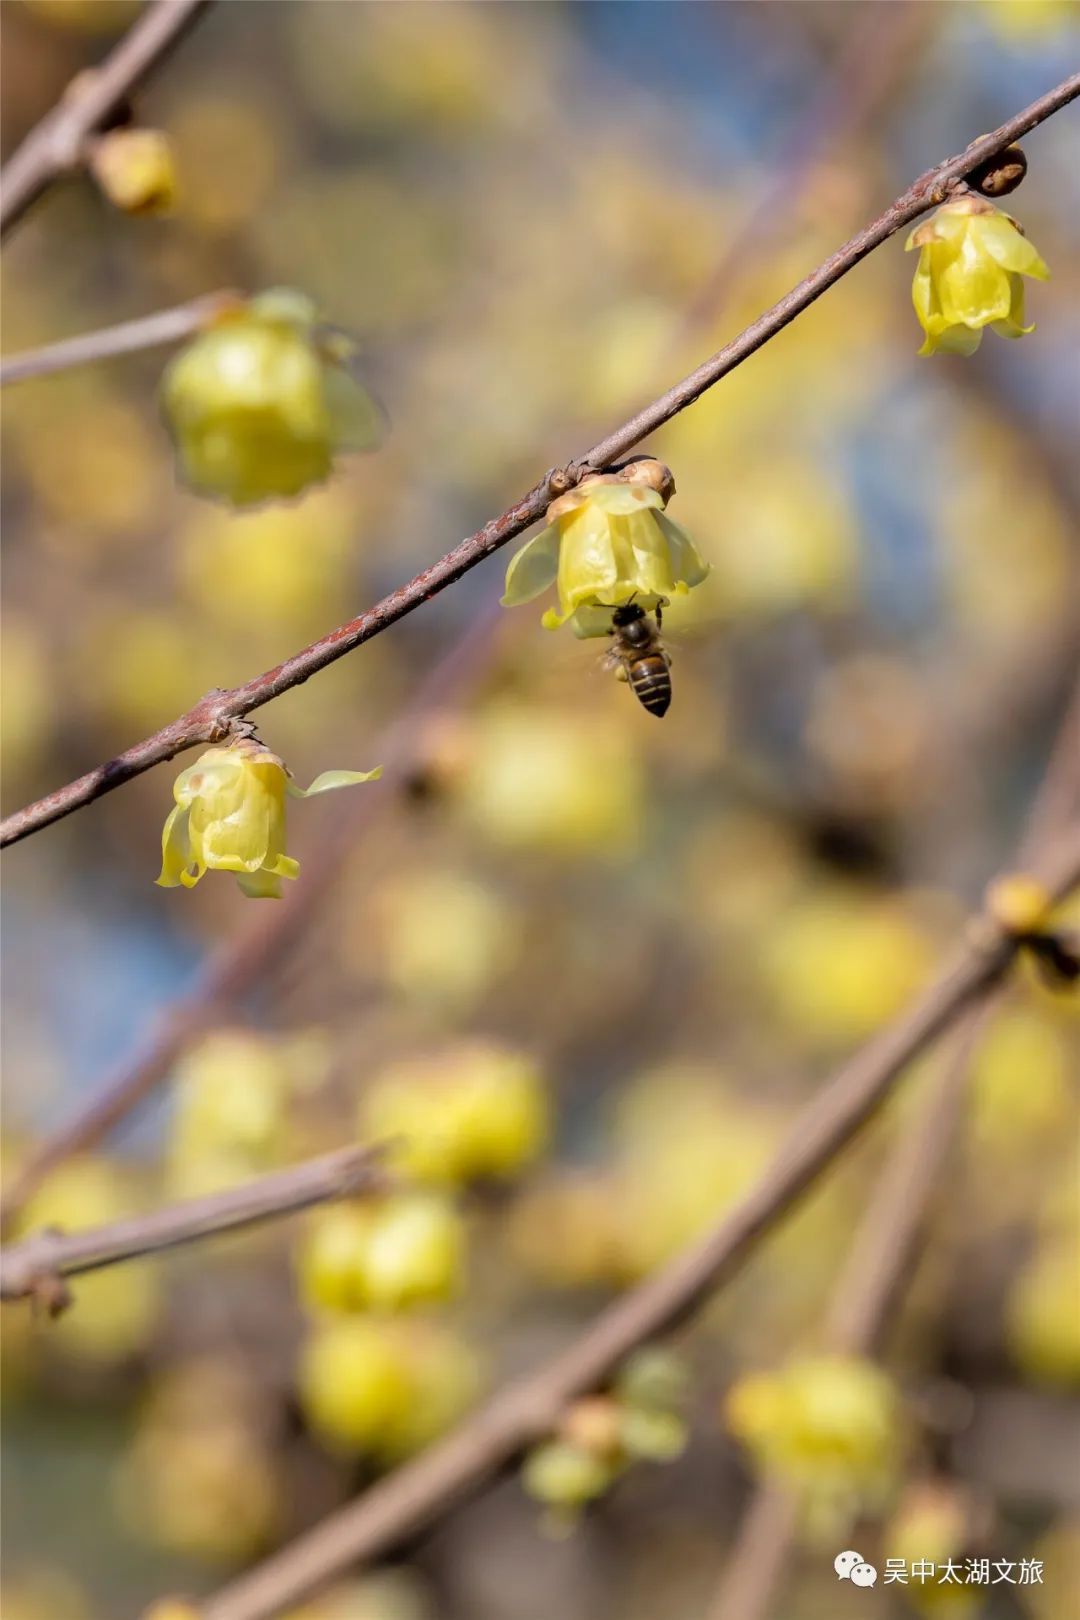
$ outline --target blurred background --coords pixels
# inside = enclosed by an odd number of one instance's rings
[[[291,843],[315,903],[255,906],[222,874],[189,893],[154,888],[175,766],[158,767],[6,856],[4,1157],[8,1167],[122,1066],[218,949],[273,940],[266,971],[192,1036],[173,1076],[103,1150],[53,1176],[29,1216],[74,1227],[237,1181],[420,1113],[427,1129],[460,1078],[493,1075],[485,1153],[450,1180],[469,1259],[455,1300],[331,1313],[313,1219],[87,1278],[56,1325],[4,1307],[4,1620],[82,1620],[135,1614],[163,1590],[203,1593],[311,1523],[515,1371],[533,1366],[738,1199],[815,1086],[925,982],[991,872],[1008,860],[1076,670],[1079,129],[1070,109],[1028,137],[1029,177],[1009,203],[1053,270],[1029,297],[1033,337],[924,361],[899,237],[646,446],[675,472],[673,513],[712,564],[710,580],[667,614],[676,696],[660,727],[597,664],[598,645],[540,629],[539,608],[495,609],[508,552],[257,716],[260,734],[300,778],[406,757],[406,781],[297,807]],[[238,515],[181,487],[155,394],[167,353],[151,352],[21,384],[4,392],[3,798],[12,811],[361,611],[719,347],[911,181],[1075,69],[1080,13],[1073,3],[382,4],[251,0],[214,6],[135,102],[139,120],[168,132],[178,172],[177,207],[167,219],[125,218],[82,178],[57,185],[14,234],[2,264],[4,354],[229,288],[299,287],[362,345],[364,373],[393,424],[385,445],[299,500]],[[1044,1583],[965,1590],[953,1613],[1064,1620],[1080,1574],[1076,1008],[1023,975],[979,1047],[956,1162],[889,1356],[902,1438],[881,1493],[810,1515],[776,1617],[807,1620],[835,1613],[834,1553],[852,1544],[881,1564],[919,1503],[947,1503],[956,1547],[1045,1560]],[[680,1343],[690,1384],[688,1450],[669,1467],[635,1466],[565,1535],[510,1476],[380,1571],[303,1613],[324,1620],[674,1620],[703,1615],[758,1464],[728,1430],[723,1397],[734,1381],[815,1349],[829,1286],[890,1141],[910,1118],[910,1087]],[[3,9],[3,140],[8,153],[78,69],[99,59],[140,10],[126,0],[8,0]],[[390,1442],[361,1436],[342,1323],[415,1374],[432,1410]],[[882,1586],[858,1595],[859,1614],[924,1613],[932,1593]]]

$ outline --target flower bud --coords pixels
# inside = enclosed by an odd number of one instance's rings
[[[1028,166],[1026,156],[1019,145],[1014,144],[987,160],[967,176],[967,182],[975,190],[987,197],[994,198],[1009,194],[1017,188],[1026,176]]]
[[[529,1453],[523,1466],[522,1483],[527,1493],[546,1506],[563,1510],[575,1510],[604,1493],[616,1477],[612,1466],[585,1449],[566,1441],[551,1441],[541,1445]]]
[[[592,1396],[579,1399],[566,1408],[559,1424],[559,1436],[574,1446],[602,1460],[612,1461],[620,1455],[622,1447],[623,1414],[618,1403],[609,1396]]]
[[[994,920],[1011,936],[1021,937],[1039,932],[1046,925],[1052,906],[1052,901],[1043,884],[1034,878],[1022,873],[1004,875],[989,886],[986,898],[987,908]]]
[[[157,214],[171,211],[176,199],[176,177],[171,147],[162,131],[119,127],[95,139],[92,144],[88,161],[90,170],[105,196],[117,208],[130,214]]]

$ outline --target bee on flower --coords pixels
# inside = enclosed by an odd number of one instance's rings
[[[547,527],[517,552],[508,567],[503,605],[513,606],[528,602],[557,583],[559,606],[543,613],[542,624],[552,630],[568,622],[580,638],[610,634],[614,610],[632,602],[646,613],[665,606],[673,595],[683,595],[705,579],[708,569],[689,535],[668,516],[665,509],[676,487],[670,469],[654,459],[642,458],[613,473],[587,475],[573,490],[556,498],[547,509]]]
[[[1024,275],[1046,281],[1049,269],[1014,219],[980,196],[971,193],[946,204],[910,234],[905,250],[919,249],[920,255],[912,290],[915,311],[926,335],[920,354],[931,355],[939,350],[966,355],[974,353],[987,326],[999,335],[1014,339],[1033,331],[1033,325],[1024,326]]]
[[[175,806],[166,820],[162,838],[163,866],[156,881],[160,886],[193,888],[207,870],[233,871],[243,892],[250,897],[281,897],[281,878],[295,879],[300,864],[286,853],[286,794],[300,798],[379,778],[381,766],[370,772],[330,771],[320,774],[306,791],[296,786],[281,759],[252,737],[244,737],[232,743],[207,749],[192,766],[180,773],[174,785]]]
[[[315,304],[301,292],[276,288],[247,301],[229,305],[166,367],[161,388],[162,408],[185,481],[196,491],[240,507],[292,496],[329,478],[339,452],[375,448],[383,433],[381,409],[350,372],[354,346],[348,337],[321,324]]]

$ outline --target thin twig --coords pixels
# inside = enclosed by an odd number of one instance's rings
[[[103,765],[6,818],[0,826],[0,846],[10,845],[73,812],[146,770],[191,747],[224,738],[236,721],[306,680],[426,602],[542,517],[551,498],[547,477],[502,513],[372,608],[252,680],[231,690],[210,692],[182,716]],[[925,211],[943,200],[966,174],[1080,95],[1079,73],[1055,87],[997,129],[923,175],[869,225],[863,229],[736,338],[565,469],[573,480],[588,470],[610,465],[679,413],[768,342],[878,246]]]
[[[200,297],[170,309],[83,334],[0,359],[0,387],[93,362],[181,341],[199,330],[219,312],[243,296],[232,290],[224,289]]]
[[[243,1186],[164,1207],[152,1212],[72,1234],[45,1229],[0,1250],[0,1299],[11,1300],[33,1295],[44,1281],[78,1274],[215,1235],[373,1189],[386,1183],[379,1166],[379,1150],[371,1147],[349,1147],[258,1178]]]
[[[984,915],[973,923],[950,965],[897,1021],[869,1043],[803,1110],[779,1154],[748,1195],[717,1226],[652,1277],[607,1308],[577,1341],[535,1374],[508,1387],[449,1436],[200,1606],[202,1620],[266,1620],[350,1566],[382,1555],[408,1535],[425,1528],[536,1439],[552,1431],[568,1401],[599,1385],[633,1349],[676,1325],[727,1280],[879,1107],[904,1069],[967,1008],[984,997],[1013,956],[1015,945]],[[1078,826],[1055,850],[1039,873],[1051,894],[1062,897],[1080,882],[1080,830]]]
[[[30,206],[58,177],[77,168],[83,163],[87,138],[100,128],[179,41],[209,0],[154,0],[102,64],[77,75],[48,114],[30,132],[0,173],[0,236],[4,236]]]

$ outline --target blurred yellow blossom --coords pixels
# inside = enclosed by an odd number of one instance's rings
[[[1069,1054],[1064,1036],[1049,1016],[1032,1008],[1017,1006],[996,1014],[972,1060],[972,1129],[976,1142],[1006,1162],[1027,1148],[1042,1149],[1067,1134],[1076,1109],[1070,1078]]]
[[[1080,1388],[1080,1242],[1074,1234],[1064,1234],[1044,1241],[1013,1284],[1006,1305],[1007,1338],[1015,1361],[1034,1382],[1072,1389]]]
[[[193,887],[209,869],[234,872],[242,891],[250,897],[281,897],[280,880],[297,878],[300,864],[285,853],[286,794],[303,797],[378,778],[381,768],[369,772],[331,771],[320,774],[306,791],[294,786],[281,760],[254,739],[243,738],[233,744],[207,749],[195,764],[180,774],[174,785],[175,806],[166,821],[162,839],[163,863],[157,882],[162,887]]]
[[[361,1451],[382,1461],[393,1461],[423,1447],[459,1417],[478,1392],[480,1371],[476,1356],[449,1330],[430,1323],[368,1317],[327,1318],[313,1328],[302,1351],[299,1372],[300,1402],[312,1427],[332,1448]]]
[[[504,605],[513,606],[528,602],[558,581],[559,609],[546,611],[541,622],[552,630],[570,620],[577,635],[605,635],[611,626],[611,615],[602,610],[632,601],[649,610],[700,583],[709,571],[688,535],[666,515],[665,508],[675,486],[669,471],[659,463],[645,458],[632,463],[618,474],[592,474],[548,506],[548,526],[518,551],[507,569]]]
[[[821,1535],[836,1533],[863,1510],[878,1507],[896,1481],[901,1455],[900,1403],[892,1380],[873,1363],[856,1357],[833,1355],[796,1359],[774,1372],[746,1374],[735,1382],[726,1398],[725,1411],[730,1431],[747,1446],[764,1475],[797,1491],[810,1528]]]
[[[89,167],[106,197],[120,210],[134,214],[170,212],[175,202],[177,185],[172,150],[167,136],[157,129],[117,128],[97,138],[90,148]]]
[[[343,338],[323,333],[314,303],[303,294],[284,288],[269,291],[220,315],[170,362],[161,381],[162,407],[185,479],[196,491],[242,506],[294,495],[328,478],[339,452],[373,448],[382,435],[380,410],[351,374]]]
[[[34,764],[47,745],[53,719],[52,706],[53,673],[41,633],[29,615],[12,612],[5,614],[0,650],[0,713],[2,720],[3,767],[10,784]]]
[[[505,846],[572,853],[585,851],[621,857],[634,847],[641,829],[644,784],[642,769],[626,733],[585,716],[557,713],[505,702],[487,712],[478,722],[460,787],[464,808],[485,837]]]
[[[976,195],[966,195],[941,207],[930,220],[916,227],[907,240],[906,250],[921,250],[913,285],[913,303],[926,337],[920,354],[929,355],[939,350],[970,356],[978,347],[987,324],[999,335],[1014,339],[1032,331],[1034,326],[1024,326],[1024,274],[1044,281],[1050,275],[1046,265],[1012,218]]]
[[[135,1434],[122,1460],[113,1485],[123,1517],[134,1532],[161,1547],[215,1563],[248,1557],[267,1541],[279,1521],[282,1503],[273,1455],[260,1428],[258,1409],[259,1390],[246,1366],[222,1357],[179,1362],[157,1375],[146,1398]]]
[[[254,98],[252,85],[241,86],[233,76],[227,89],[188,87],[188,92],[170,112],[169,127],[178,167],[186,182],[177,200],[177,214],[198,228],[212,233],[227,232],[259,212],[268,199],[276,177],[282,123],[274,106]]]
[[[519,1172],[542,1152],[550,1131],[549,1103],[539,1066],[524,1053],[492,1042],[469,1041],[446,1047],[429,1057],[397,1062],[375,1077],[363,1092],[360,1105],[361,1134],[373,1140],[400,1138],[394,1160],[406,1175],[432,1183],[457,1182],[489,1176],[506,1178]]]
[[[312,1219],[297,1253],[297,1268],[304,1297],[311,1306],[345,1311],[369,1308],[391,1311],[448,1299],[460,1290],[464,1271],[465,1232],[461,1216],[449,1199],[432,1193],[407,1192],[376,1203],[346,1204],[318,1212]]]
[[[120,1266],[103,1268],[71,1280],[72,1305],[59,1316],[41,1325],[41,1333],[73,1356],[99,1362],[117,1361],[145,1348],[155,1329],[162,1305],[158,1273],[152,1262],[137,1259]],[[49,1226],[71,1233],[117,1220],[135,1212],[137,1190],[132,1177],[112,1162],[100,1157],[73,1158],[53,1170],[20,1216],[20,1231],[28,1232]]]
[[[925,1560],[939,1572],[937,1580],[907,1583],[904,1601],[922,1615],[958,1620],[982,1610],[986,1595],[963,1579],[944,1581],[939,1575],[949,1562],[963,1570],[974,1518],[974,1505],[963,1490],[946,1481],[918,1481],[909,1486],[883,1532],[883,1549],[887,1557],[909,1566]]]
[[[777,1013],[802,1035],[826,1045],[855,1041],[870,1034],[896,1012],[923,981],[932,964],[932,943],[917,919],[899,900],[836,882],[806,895],[781,912],[762,944],[761,971]]]
[[[489,987],[496,977],[513,967],[521,944],[515,912],[497,891],[460,871],[435,869],[395,873],[375,893],[372,904],[376,919],[375,940],[367,916],[359,920],[353,948],[358,965],[373,967],[391,986],[420,1004],[456,1013],[466,1008]]]
[[[235,515],[212,507],[196,507],[180,531],[178,567],[185,593],[214,621],[234,634],[239,620],[248,617],[264,626],[294,629],[324,628],[347,594],[355,556],[357,501],[339,486],[314,491],[301,505],[270,507]]]
[[[188,1050],[176,1066],[174,1087],[175,1107],[168,1147],[169,1183],[173,1196],[194,1197],[235,1185],[279,1164],[285,1155],[288,1101],[302,1083],[291,1044],[272,1040],[252,1030],[223,1028],[209,1032]]]

